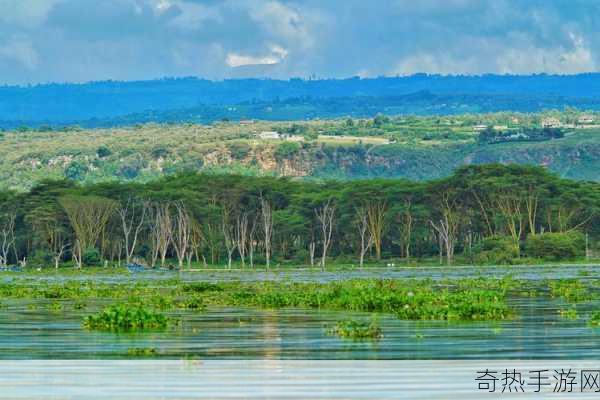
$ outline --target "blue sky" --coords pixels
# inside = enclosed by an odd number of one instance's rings
[[[0,0],[0,82],[14,84],[49,82],[76,82],[111,79],[123,80],[150,79],[168,76],[197,76],[212,79],[243,77],[263,77],[282,78],[315,76],[321,78],[358,76],[403,75],[419,72],[450,74],[511,73],[574,73],[598,70],[600,60],[600,24],[596,21],[600,13],[600,1],[584,0],[240,0]]]

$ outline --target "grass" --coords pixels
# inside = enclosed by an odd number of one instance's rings
[[[168,326],[168,319],[162,314],[140,307],[133,307],[126,305],[113,305],[107,307],[100,312],[94,315],[90,315],[84,318],[83,325],[87,330],[116,331],[137,331],[144,330],[163,329]]]
[[[355,340],[366,340],[364,339],[377,340],[384,336],[383,335],[382,331],[376,319],[374,319],[369,322],[353,320],[341,321],[328,331],[329,334],[344,338]]]

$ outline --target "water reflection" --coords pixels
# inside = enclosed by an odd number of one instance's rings
[[[584,319],[570,320],[560,318],[557,310],[564,306],[560,301],[543,298],[511,298],[511,302],[517,309],[520,317],[511,321],[495,322],[452,323],[440,321],[401,321],[389,315],[384,315],[379,319],[385,336],[378,342],[354,342],[329,336],[326,330],[340,320],[350,318],[368,318],[368,314],[360,313],[295,309],[275,310],[263,310],[236,308],[212,308],[204,312],[180,312],[172,315],[182,319],[182,325],[165,332],[133,334],[128,333],[88,332],[81,329],[82,318],[103,304],[90,304],[89,310],[74,310],[72,302],[62,302],[63,310],[51,311],[50,302],[43,301],[27,302],[12,300],[5,301],[6,307],[0,310],[0,359],[49,358],[127,358],[129,348],[156,348],[159,357],[165,358],[304,359],[574,359],[600,359],[599,330],[588,327]],[[595,308],[596,304],[589,304],[587,309]]]

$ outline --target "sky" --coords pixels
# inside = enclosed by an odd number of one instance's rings
[[[498,73],[503,74],[553,73],[566,74],[597,71],[600,64],[600,1],[589,0],[140,0],[0,0],[0,84],[15,84],[109,80],[140,80],[179,76],[195,76],[210,79],[251,77],[290,78],[330,78],[392,76],[417,73],[464,74]]]

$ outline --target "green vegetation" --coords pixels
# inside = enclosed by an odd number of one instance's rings
[[[153,357],[158,355],[158,351],[154,348],[129,348],[127,351],[127,355],[131,357]]]
[[[312,177],[323,179],[349,179],[379,177],[401,177],[417,180],[446,177],[462,165],[498,162],[543,165],[565,177],[598,181],[600,165],[600,130],[594,125],[579,124],[578,119],[583,113],[571,110],[560,112],[547,112],[538,114],[504,113],[437,116],[377,116],[373,118],[278,122],[257,121],[247,124],[220,122],[210,125],[188,124],[152,124],[106,129],[74,130],[70,129],[38,130],[17,130],[4,132],[0,144],[0,189],[27,190],[44,180],[65,178],[77,182],[92,183],[118,181],[148,182],[166,175],[191,171],[213,173],[241,173],[246,175]],[[563,128],[542,128],[543,121],[550,117],[558,119]],[[281,135],[279,139],[259,139],[262,132],[275,132]],[[489,127],[481,133],[479,127]]]
[[[382,331],[377,321],[374,319],[368,322],[354,320],[342,321],[338,322],[334,327],[329,330],[329,334],[338,336],[342,338],[348,338],[354,340],[366,340],[364,339],[376,340],[380,339],[383,335]]]
[[[134,331],[166,328],[168,324],[168,320],[164,315],[139,307],[132,307],[124,305],[114,305],[107,307],[97,314],[85,317],[83,324],[85,328],[90,330],[127,331]]]
[[[207,306],[236,306],[280,309],[289,307],[385,313],[409,320],[501,320],[510,318],[515,315],[505,302],[507,290],[517,284],[512,279],[471,279],[437,282],[426,280],[384,280],[361,279],[327,283],[256,282],[252,283],[228,282],[213,284],[198,283],[190,284],[175,280],[129,284],[113,284],[88,281],[70,281],[63,283],[36,283],[30,280],[0,284],[0,296],[10,298],[72,300],[79,304],[88,299],[110,299],[116,304],[107,307],[99,313],[85,318],[84,326],[89,329],[112,330],[127,330],[165,327],[169,320],[159,312],[181,309],[203,310]]]
[[[593,312],[588,322],[589,325],[593,327],[600,327],[600,312]]]
[[[563,309],[559,310],[559,314],[562,318],[567,319],[573,320],[578,318],[578,314],[576,309],[575,308],[571,308],[569,309]]]
[[[189,269],[216,266],[231,268],[281,268],[300,266],[325,269],[330,264],[354,267],[396,265],[417,265],[423,262],[485,264],[533,264],[545,261],[581,261],[597,254],[600,235],[600,184],[561,179],[538,167],[491,165],[463,167],[448,178],[426,182],[375,179],[362,181],[299,181],[281,178],[183,174],[144,184],[107,183],[92,185],[78,185],[65,181],[45,181],[26,193],[0,192],[0,232],[7,242],[0,249],[0,267],[15,265],[40,268],[67,266],[83,267],[131,264],[167,269]]]
[[[573,259],[584,255],[585,245],[585,236],[579,232],[561,232],[537,234],[528,236],[525,246],[525,251],[528,256],[535,258],[549,260],[555,260]]]

